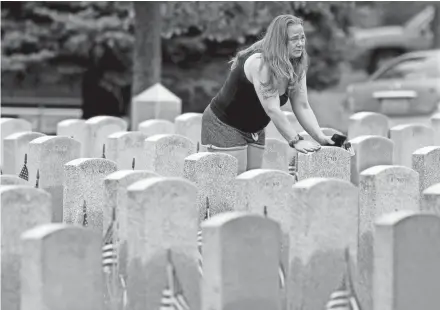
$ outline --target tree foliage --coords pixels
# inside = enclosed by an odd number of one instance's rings
[[[178,68],[192,68],[209,63],[216,59],[228,60],[237,50],[257,39],[275,16],[282,14],[293,14],[303,18],[308,39],[308,51],[311,58],[308,80],[311,87],[321,89],[337,83],[339,79],[339,65],[343,59],[346,30],[349,25],[349,16],[354,4],[346,2],[205,2],[164,2],[162,12],[163,19],[162,36],[162,57],[164,66],[171,64]],[[131,2],[2,2],[2,23],[1,27],[2,43],[2,73],[11,73],[23,78],[30,74],[43,74],[48,66],[56,68],[60,79],[67,77],[78,77],[91,62],[102,45],[111,48],[128,70],[131,68],[134,38],[133,19],[133,10]]]

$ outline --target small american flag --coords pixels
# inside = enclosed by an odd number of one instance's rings
[[[168,250],[167,255],[167,264],[166,268],[167,278],[167,284],[165,288],[162,292],[162,296],[161,301],[160,310],[191,310],[183,294],[183,290],[181,284],[179,280],[174,266],[171,260],[171,252],[172,251]]]
[[[200,228],[197,235],[198,253],[199,253],[198,258],[198,269],[200,274],[203,275],[203,268],[202,249],[203,240],[202,233],[202,229]],[[210,213],[209,200],[207,196],[206,199],[206,211],[205,215],[204,220],[206,220],[210,218]]]
[[[39,180],[40,178],[39,169],[37,170],[36,181],[35,188],[39,188]]]
[[[286,275],[285,274],[284,268],[281,262],[279,264],[278,272],[279,280],[279,284],[280,288],[284,288],[285,286]],[[264,206],[263,210],[263,214],[266,218],[268,216],[267,207],[268,206]]]
[[[110,272],[117,264],[117,253],[116,248],[114,242],[114,231],[116,224],[116,219],[115,208],[113,208],[112,215],[112,219],[107,230],[103,240],[102,255],[102,260],[103,268],[104,272]]]
[[[27,154],[25,154],[24,161],[24,166],[23,166],[21,171],[19,175],[19,177],[27,181],[29,181],[29,175],[27,165]]]
[[[82,223],[84,227],[87,227],[88,226],[87,211],[86,202],[84,199],[83,206],[83,223]]]
[[[336,291],[331,294],[329,300],[326,305],[326,310],[361,310],[359,302],[357,298],[352,284],[350,268],[349,259],[349,251],[347,247],[345,250],[346,271],[341,284]]]

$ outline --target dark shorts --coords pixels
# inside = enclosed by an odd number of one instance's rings
[[[219,119],[213,112],[209,104],[203,113],[202,120],[201,141],[202,145],[210,145],[229,148],[230,147],[253,145],[264,147],[265,143],[265,131],[264,129],[256,133],[247,133],[226,124]]]

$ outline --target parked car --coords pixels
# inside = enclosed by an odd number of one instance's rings
[[[365,29],[359,28],[351,28],[351,34],[353,42],[349,57],[350,57],[353,68],[360,70],[364,70],[370,75],[379,68],[383,62],[407,52],[429,49],[433,47],[433,34],[431,30],[431,24],[434,18],[435,11],[434,6],[430,5],[415,15],[403,25],[377,27]]]
[[[349,85],[346,90],[346,97],[343,106],[344,110],[349,114],[364,111],[379,112],[391,117],[403,117],[414,116],[427,117],[440,111],[440,49],[432,50],[412,52],[402,55],[388,61],[369,77],[366,81]]]

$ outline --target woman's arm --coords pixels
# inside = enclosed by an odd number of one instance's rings
[[[291,147],[302,153],[313,152],[319,150],[320,145],[303,140],[300,140],[298,135],[288,120],[286,115],[282,111],[280,107],[280,100],[277,88],[273,89],[265,85],[269,80],[269,71],[264,65],[260,71],[261,59],[256,58],[249,67],[251,79],[258,97],[266,113],[271,119],[278,130],[287,141]]]
[[[300,124],[309,135],[316,141],[321,144],[327,144],[332,142],[322,131],[319,125],[315,115],[309,104],[308,99],[306,79],[305,72],[304,75],[300,82],[299,88],[295,91],[291,91],[289,94],[289,99],[291,103],[292,109],[298,120]]]
[[[249,65],[249,71],[255,90],[264,110],[273,122],[275,126],[281,134],[288,142],[295,138],[298,134],[291,125],[286,116],[282,111],[280,107],[280,100],[277,88],[272,89],[262,84],[266,84],[269,80],[269,72],[266,66],[263,66],[260,71],[261,58],[255,58]]]

